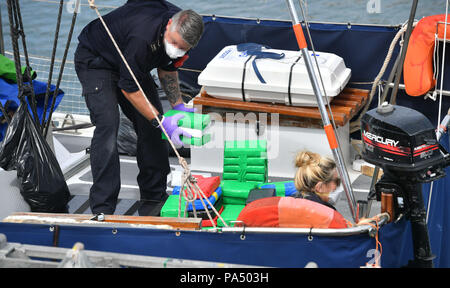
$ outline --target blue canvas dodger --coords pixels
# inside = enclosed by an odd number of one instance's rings
[[[20,101],[18,97],[18,87],[16,83],[9,83],[2,78],[0,78],[0,100],[1,104],[5,107],[6,103],[9,102],[7,111],[16,111],[20,104]],[[46,92],[47,87],[46,83],[35,80],[33,80],[33,84],[34,92],[36,96],[37,112],[39,118],[41,123],[44,113],[44,107],[45,101],[44,96]],[[46,120],[49,115],[54,92],[56,87],[55,85],[51,85],[46,114]],[[56,97],[55,105],[54,109],[56,109],[62,100],[64,93],[61,89]],[[5,123],[0,126],[0,141],[2,141],[7,127],[7,123]],[[28,103],[29,110],[32,116],[32,112],[31,107]],[[0,110],[0,117],[4,115]]]

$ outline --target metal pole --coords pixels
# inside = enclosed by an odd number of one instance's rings
[[[410,13],[410,16],[409,16],[405,39],[401,53],[400,63],[399,64],[397,68],[395,81],[390,101],[391,104],[396,104],[396,98],[398,90],[400,80],[402,73],[403,68],[410,37],[412,32],[414,19],[416,13],[418,2],[418,0],[414,0]]]
[[[317,101],[324,127],[333,156],[337,165],[337,169],[342,180],[344,190],[347,197],[350,210],[354,221],[358,223],[357,206],[356,201],[352,189],[350,179],[346,170],[344,161],[341,156],[339,144],[338,146],[335,132],[328,116],[328,114],[323,101],[323,97],[317,79],[309,52],[308,50],[306,41],[301,24],[298,18],[295,6],[292,0],[286,0],[291,17],[296,38],[300,49],[301,49],[308,73]]]

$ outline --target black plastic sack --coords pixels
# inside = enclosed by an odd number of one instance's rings
[[[18,109],[11,120],[0,148],[0,167],[6,170],[16,170],[21,194],[25,200],[29,205],[32,212],[61,213],[67,213],[67,206],[70,197],[70,193],[63,174],[56,157],[36,125],[29,111],[26,103],[22,102]]]

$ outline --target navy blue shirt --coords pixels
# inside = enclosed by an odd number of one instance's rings
[[[103,16],[105,22],[136,77],[139,82],[148,79],[148,73],[155,68],[160,68],[167,71],[177,71],[175,65],[165,52],[163,41],[163,36],[168,22],[171,17],[181,9],[174,5],[164,0],[129,0],[126,4]],[[90,50],[94,55],[102,57],[105,61],[105,67],[100,67],[106,69],[111,69],[119,72],[120,78],[118,83],[118,87],[128,92],[134,92],[139,90],[127,68],[121,59],[100,20],[96,19],[88,24],[82,31],[78,38],[80,44]]]

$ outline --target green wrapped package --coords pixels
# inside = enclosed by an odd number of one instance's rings
[[[201,114],[197,113],[187,112],[175,110],[169,110],[163,115],[166,117],[175,116],[173,115],[181,114],[185,116],[184,118],[180,119],[178,123],[179,127],[189,128],[199,130],[204,130],[210,123],[210,116],[206,114]]]
[[[211,138],[210,134],[206,134],[201,137],[202,138],[197,137],[193,137],[189,138],[188,137],[180,136],[180,139],[184,144],[189,145],[198,146],[202,146],[209,142],[211,139]],[[167,138],[163,132],[162,137],[162,139],[167,140]]]
[[[267,181],[267,143],[263,140],[249,140],[245,141],[225,141],[224,154],[223,177],[224,180],[234,180],[244,182],[255,182],[259,183]]]
[[[160,216],[163,217],[178,217],[179,199],[179,195],[169,195],[169,196],[165,203],[161,209]],[[181,208],[181,217],[183,217],[186,204],[184,199],[182,199]]]
[[[15,62],[7,57],[1,54],[0,55],[0,77],[10,82],[17,83]],[[35,71],[31,71],[31,79],[35,79],[37,75]],[[26,67],[21,67],[21,71],[22,75],[26,76],[25,71]]]
[[[245,205],[247,199],[249,194],[252,189],[257,188],[258,183],[248,182],[242,182],[231,180],[223,180],[220,185],[222,189],[224,201],[224,204],[234,204]]]
[[[297,192],[294,182],[295,181],[283,181],[279,182],[274,182],[259,184],[258,187],[263,189],[266,188],[271,188],[276,190],[276,195],[282,197],[286,196],[290,196],[295,193]]]
[[[231,226],[235,225],[230,221],[236,221],[240,213],[246,205],[234,205],[228,204],[230,205],[224,205],[224,208],[221,214],[221,216],[226,223],[227,225]],[[221,219],[219,217],[217,220],[217,226],[219,227],[223,227],[225,226]]]
[[[180,136],[180,139],[184,144],[196,146],[202,146],[207,143],[211,140],[211,135],[204,132],[207,127],[210,123],[210,115],[204,114],[194,113],[174,110],[170,110],[163,115],[167,117],[173,116],[177,114],[181,114],[185,116],[185,117],[179,120],[178,124],[180,128],[184,130],[192,136],[191,138]],[[162,139],[167,140],[166,134],[162,133]]]

